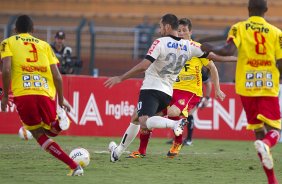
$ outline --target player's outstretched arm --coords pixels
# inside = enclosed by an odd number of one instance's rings
[[[217,69],[213,62],[214,61],[210,61],[208,65],[207,66],[209,69],[211,73],[211,78],[214,85],[215,91],[215,97],[218,98],[223,101],[226,95],[220,90],[219,79],[219,77]]]
[[[216,54],[212,52],[211,51],[209,55],[209,59],[210,59],[217,62],[237,62],[237,57],[235,56],[221,56]]]
[[[121,76],[117,76],[111,77],[106,81],[104,82],[104,86],[108,88],[110,88],[119,83],[136,75],[141,73],[145,72],[150,65],[151,65],[151,61],[145,59],[138,64],[122,75]]]
[[[208,43],[203,43],[201,46],[201,50],[205,52],[213,52],[218,55],[223,56],[230,56],[234,55],[235,52],[237,48],[232,39],[231,39],[222,46],[221,45],[219,46],[215,46]]]

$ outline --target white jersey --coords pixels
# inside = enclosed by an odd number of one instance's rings
[[[200,57],[204,55],[204,53],[199,46],[196,46],[194,42],[187,40],[183,40],[177,37],[171,36],[166,36],[168,37],[163,37],[155,40],[149,50],[145,58],[151,61],[152,63],[145,73],[145,77],[142,85],[140,90],[147,89],[152,89],[156,90],[161,91],[171,96],[172,96],[173,92],[173,83],[175,82],[178,75],[185,63],[193,57]]]

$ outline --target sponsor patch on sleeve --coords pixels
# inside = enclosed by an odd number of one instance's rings
[[[159,40],[155,40],[148,51],[147,55],[151,55],[156,47],[160,41]]]

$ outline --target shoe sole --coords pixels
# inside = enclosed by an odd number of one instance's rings
[[[61,115],[58,115],[59,118],[59,126],[63,131],[69,129],[70,125],[70,121],[69,118],[68,118],[66,113],[65,110],[61,109],[59,110],[62,111]],[[56,113],[58,114],[58,112]]]
[[[179,154],[180,153],[171,153],[170,150],[167,154],[168,159],[169,158],[173,158]]]
[[[70,126],[70,122],[64,123],[66,122],[63,123],[59,122],[59,126],[64,132],[64,130],[68,130]]]
[[[273,167],[274,166],[272,157],[267,149],[265,148],[264,143],[261,142],[263,141],[257,140],[254,144],[257,151],[261,154],[262,158],[262,164],[268,169],[272,169]]]
[[[136,159],[140,159],[141,157],[141,159],[146,157],[144,156],[128,156],[125,158]]]
[[[167,158],[171,158],[171,159],[175,158],[178,154],[172,155],[168,155],[167,153]]]

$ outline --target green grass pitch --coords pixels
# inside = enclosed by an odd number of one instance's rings
[[[33,183],[48,184],[52,183],[57,184],[68,184],[72,183],[87,184],[151,184],[220,184],[267,184],[266,178],[263,172],[253,145],[252,141],[238,141],[194,140],[194,145],[189,147],[184,145],[179,156],[173,159],[166,158],[166,154],[169,149],[170,145],[165,144],[166,139],[160,139],[152,138],[149,145],[146,158],[140,159],[129,159],[125,158],[129,153],[123,154],[120,161],[113,163],[109,163],[109,154],[107,151],[108,143],[112,140],[119,142],[120,138],[77,137],[63,136],[54,138],[68,154],[73,148],[82,147],[87,149],[91,155],[90,165],[85,170],[85,175],[81,177],[67,177],[68,170],[66,166],[41,149],[34,140],[28,141],[23,141],[19,139],[17,135],[0,135],[0,184],[28,184]],[[278,179],[282,184],[282,144],[278,144],[273,150],[273,154],[275,162],[275,169]],[[127,150],[132,151],[136,150],[139,143],[137,138]]]

